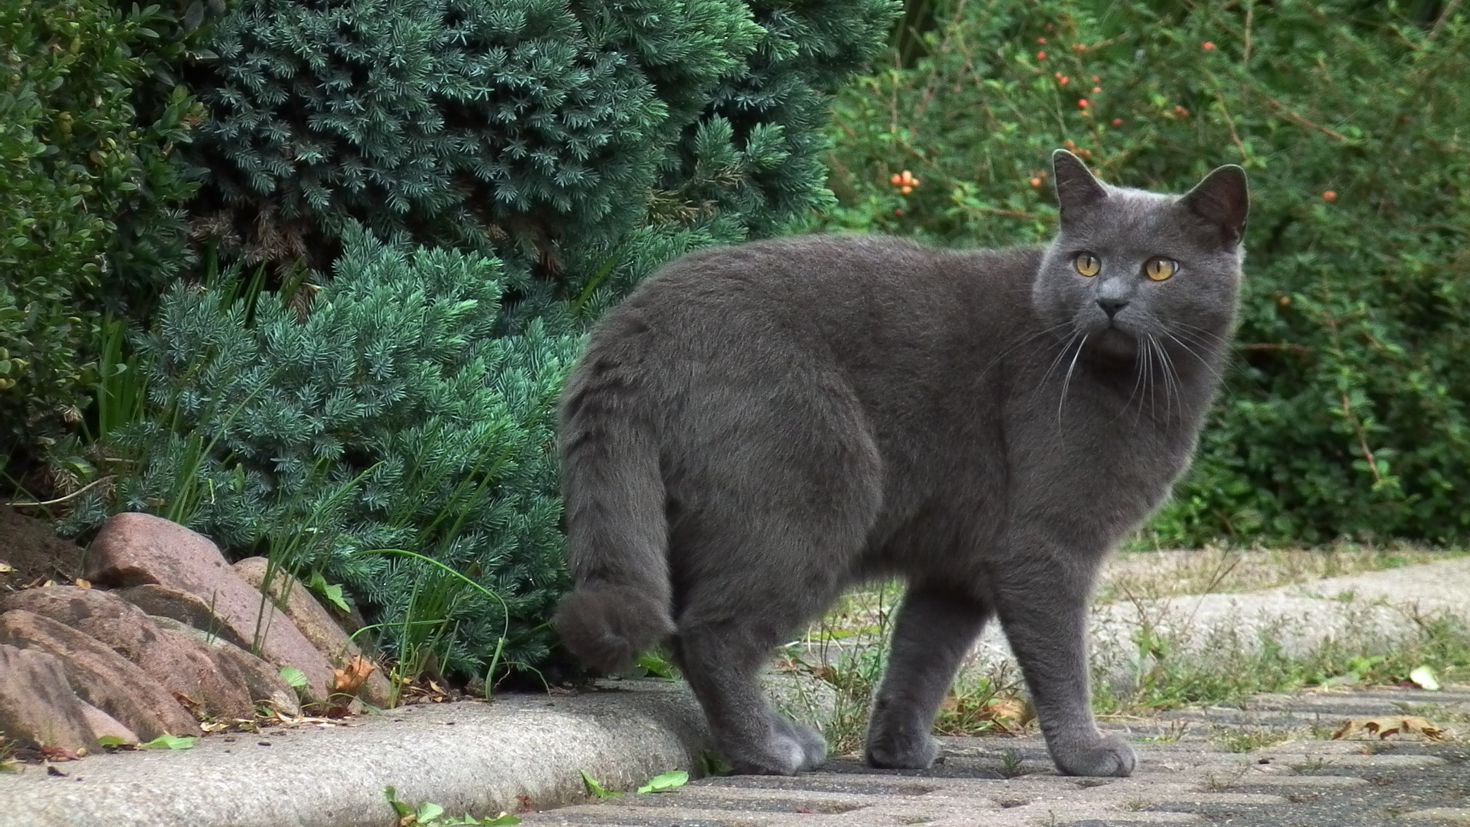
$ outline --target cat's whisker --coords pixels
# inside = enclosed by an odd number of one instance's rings
[[[1170,390],[1167,374],[1163,372],[1163,366],[1162,359],[1159,357],[1157,366],[1158,372],[1163,376],[1163,392],[1165,399],[1166,411],[1165,416],[1167,418],[1171,401]],[[1145,334],[1145,345],[1152,355],[1157,356],[1157,351],[1158,347],[1157,340],[1150,334]]]
[[[1043,375],[1037,386],[1038,390],[1044,387],[1052,374],[1065,357],[1065,353],[1069,350],[1073,342],[1075,342],[1079,334],[1074,332],[1066,341],[1052,361],[1047,370]]]
[[[1133,361],[1135,376],[1135,381],[1130,391],[1130,394],[1125,403],[1119,412],[1119,416],[1125,414],[1139,390],[1143,378],[1142,365],[1142,348],[1136,348]],[[1137,419],[1134,420],[1136,426]]]
[[[1062,424],[1062,418],[1063,408],[1074,369],[1087,340],[1087,335],[1083,335],[1065,377],[1060,396],[1058,406],[1058,427],[1060,428]]]
[[[1216,381],[1224,383],[1225,378],[1221,371],[1213,364],[1198,352],[1185,341],[1177,336],[1173,333],[1165,329],[1164,334],[1174,341],[1177,344],[1187,353],[1193,357],[1207,370],[1212,374]]]
[[[1057,332],[1071,325],[1071,321],[1064,321],[1030,334],[1008,347],[991,359],[978,375],[982,377],[1005,358],[1020,348],[1046,336]]]
[[[1180,406],[1180,414],[1183,415],[1185,406],[1182,377],[1166,348],[1155,340],[1164,365],[1166,382],[1172,386],[1174,395]]]
[[[1220,346],[1229,346],[1229,341],[1224,337],[1214,332],[1182,320],[1175,320],[1174,323],[1177,327],[1196,333],[1197,337]]]

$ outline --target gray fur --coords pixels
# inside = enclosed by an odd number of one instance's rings
[[[705,710],[724,756],[738,772],[789,774],[819,765],[826,757],[821,735],[772,713],[756,680],[772,649],[819,615],[843,589],[861,581],[899,576],[908,586],[895,622],[889,669],[875,699],[867,746],[868,762],[884,768],[928,767],[939,755],[930,726],[958,666],[988,618],[998,616],[1023,669],[1053,759],[1060,772],[1083,775],[1128,775],[1135,755],[1122,739],[1101,735],[1090,712],[1084,624],[1094,576],[1104,555],[1160,505],[1190,460],[1222,369],[1237,306],[1247,195],[1241,169],[1222,166],[1185,197],[1102,186],[1070,153],[1053,156],[1062,218],[1060,234],[1047,248],[943,252],[890,238],[819,236],[750,243],[688,254],[645,283],[601,323],[564,393],[561,428],[570,564],[577,586],[558,611],[557,628],[569,649],[591,666],[611,671],[665,639]],[[1152,283],[1140,270],[1154,254],[1181,262],[1173,279]],[[1092,279],[1077,275],[1071,259],[1079,249],[1094,252],[1103,265]],[[1116,310],[1116,330],[1098,299]]]

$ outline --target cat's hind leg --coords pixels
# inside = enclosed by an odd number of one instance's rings
[[[716,741],[717,750],[738,774],[790,774],[819,766],[826,758],[826,744],[814,729],[786,720],[772,709],[758,678],[775,647],[795,634],[836,598],[845,583],[847,548],[858,546],[864,525],[839,526],[823,519],[808,523],[774,519],[769,511],[700,525],[698,540],[681,531],[674,541],[675,564],[676,646],[678,664],[705,712]]]
[[[783,362],[758,365],[748,373],[702,374],[698,408],[683,419],[687,443],[669,454],[671,512],[669,554],[679,666],[705,711],[722,757],[740,773],[792,774],[825,760],[825,744],[817,732],[779,717],[769,705],[758,675],[774,650],[827,608],[848,582],[882,505],[882,461],[858,400],[838,374],[823,371],[788,353]],[[771,347],[769,339],[751,346]]]
[[[741,621],[709,622],[692,620],[681,626],[677,645],[681,670],[697,697],[714,734],[717,750],[736,774],[763,774],[790,775],[816,767],[825,759],[826,745],[819,733],[783,718],[771,708],[758,677],[776,641]]]
[[[866,745],[866,760],[870,765],[882,768],[922,769],[931,766],[940,754],[938,743],[931,734],[934,719],[960,665],[990,614],[989,607],[980,599],[950,588],[918,584],[909,587],[896,615],[888,667],[874,703]]]

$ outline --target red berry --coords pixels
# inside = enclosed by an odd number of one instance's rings
[[[1089,104],[1088,100],[1084,98],[1078,100],[1078,107],[1084,110],[1088,108]]]
[[[1038,177],[1033,177],[1029,179],[1030,186],[1034,188],[1038,188],[1042,186],[1042,179]]]
[[[1202,49],[1207,52],[1215,50],[1215,44],[1211,41],[1204,41],[1202,44]]]
[[[1326,190],[1322,195],[1323,200],[1329,203],[1333,203],[1337,198],[1337,193],[1332,190]]]
[[[1047,58],[1047,54],[1044,50],[1036,52],[1036,59],[1039,61],[1043,61]]]
[[[1120,118],[1114,118],[1111,123],[1113,127],[1121,127],[1123,124],[1123,120]]]

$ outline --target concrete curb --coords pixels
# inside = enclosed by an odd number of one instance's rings
[[[440,803],[448,814],[513,812],[524,803],[540,808],[584,800],[583,770],[611,789],[631,789],[664,771],[697,766],[705,748],[706,728],[697,706],[681,685],[638,681],[575,696],[508,696],[491,703],[469,702],[407,708],[356,720],[350,726],[206,737],[192,750],[92,756],[79,762],[53,765],[68,777],[56,777],[35,766],[18,775],[0,775],[0,827],[147,827],[188,824],[192,827],[386,827],[398,823],[383,791],[393,785],[401,801]]]
[[[355,720],[344,726],[206,738],[189,751],[92,756],[78,763],[55,765],[68,777],[55,777],[34,766],[19,775],[0,775],[0,827],[145,827],[180,824],[196,827],[350,827],[396,823],[383,791],[393,785],[402,801],[440,803],[449,814],[491,815],[528,805],[542,809],[586,800],[580,772],[584,770],[610,789],[630,790],[662,771],[697,768],[708,739],[702,715],[682,682],[628,681],[600,684],[601,690],[574,695],[506,696],[493,702],[413,707]],[[1413,613],[1446,611],[1470,619],[1470,557],[1332,579],[1252,593],[1179,598],[1099,607],[1093,623],[1093,651],[1121,681],[1141,668],[1133,637],[1141,622],[1176,624],[1207,647],[1211,631],[1234,630],[1247,641],[1263,628],[1300,652],[1332,636],[1368,631],[1386,643],[1414,631]],[[1010,657],[1003,638],[993,628],[975,651],[981,661]]]

